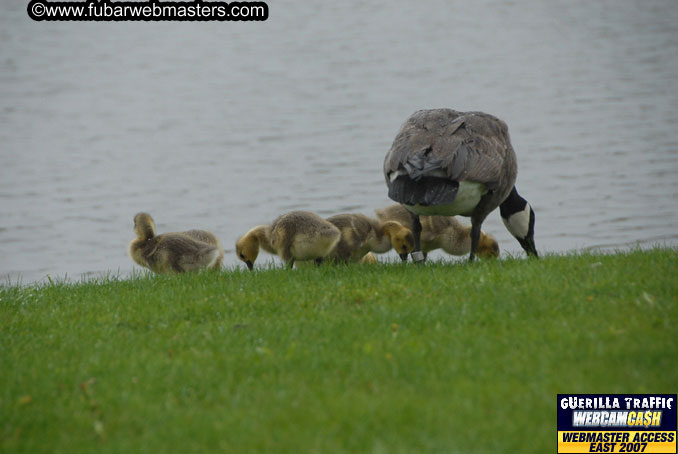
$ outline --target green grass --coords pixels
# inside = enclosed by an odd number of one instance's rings
[[[0,287],[0,451],[36,453],[227,452],[353,452],[538,453],[555,452],[556,393],[675,393],[678,383],[678,250],[659,249],[606,255],[549,256],[539,260],[506,260],[467,264],[329,266],[296,270],[230,271],[170,276],[142,276],[129,280],[103,279],[98,282]]]

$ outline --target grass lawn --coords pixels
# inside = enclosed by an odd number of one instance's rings
[[[0,287],[0,451],[35,453],[165,453],[202,452],[535,453],[556,452],[556,393],[676,393],[678,382],[678,250],[660,249],[604,255],[547,256],[539,260],[512,259],[461,264],[325,266],[295,270],[271,269],[253,272],[230,270],[171,276],[141,276],[128,280],[106,279],[82,283]]]

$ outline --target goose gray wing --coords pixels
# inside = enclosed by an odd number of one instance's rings
[[[459,182],[467,180],[482,183],[491,189],[500,184],[507,176],[507,171],[515,176],[516,170],[515,155],[511,145],[506,124],[494,116],[480,112],[460,112],[449,109],[418,110],[403,124],[386,156],[384,164],[384,174],[389,185],[398,176],[407,174],[411,179],[417,181],[426,176],[440,177]]]

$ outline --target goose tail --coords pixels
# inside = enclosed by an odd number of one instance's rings
[[[427,206],[448,205],[453,203],[456,198],[459,188],[459,183],[445,178],[433,177],[421,177],[417,180],[413,179],[408,175],[401,175],[390,182],[388,195],[390,199],[402,204],[412,206],[418,205]]]

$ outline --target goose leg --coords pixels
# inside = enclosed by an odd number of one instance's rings
[[[419,216],[413,213],[410,213],[412,221],[412,231],[414,238],[415,245],[414,246],[414,251],[411,253],[413,261],[416,263],[425,262],[426,258],[424,254],[421,251],[421,235],[422,227]]]
[[[319,257],[315,259],[315,262],[316,266],[320,266],[321,265],[323,261],[323,257]]]

